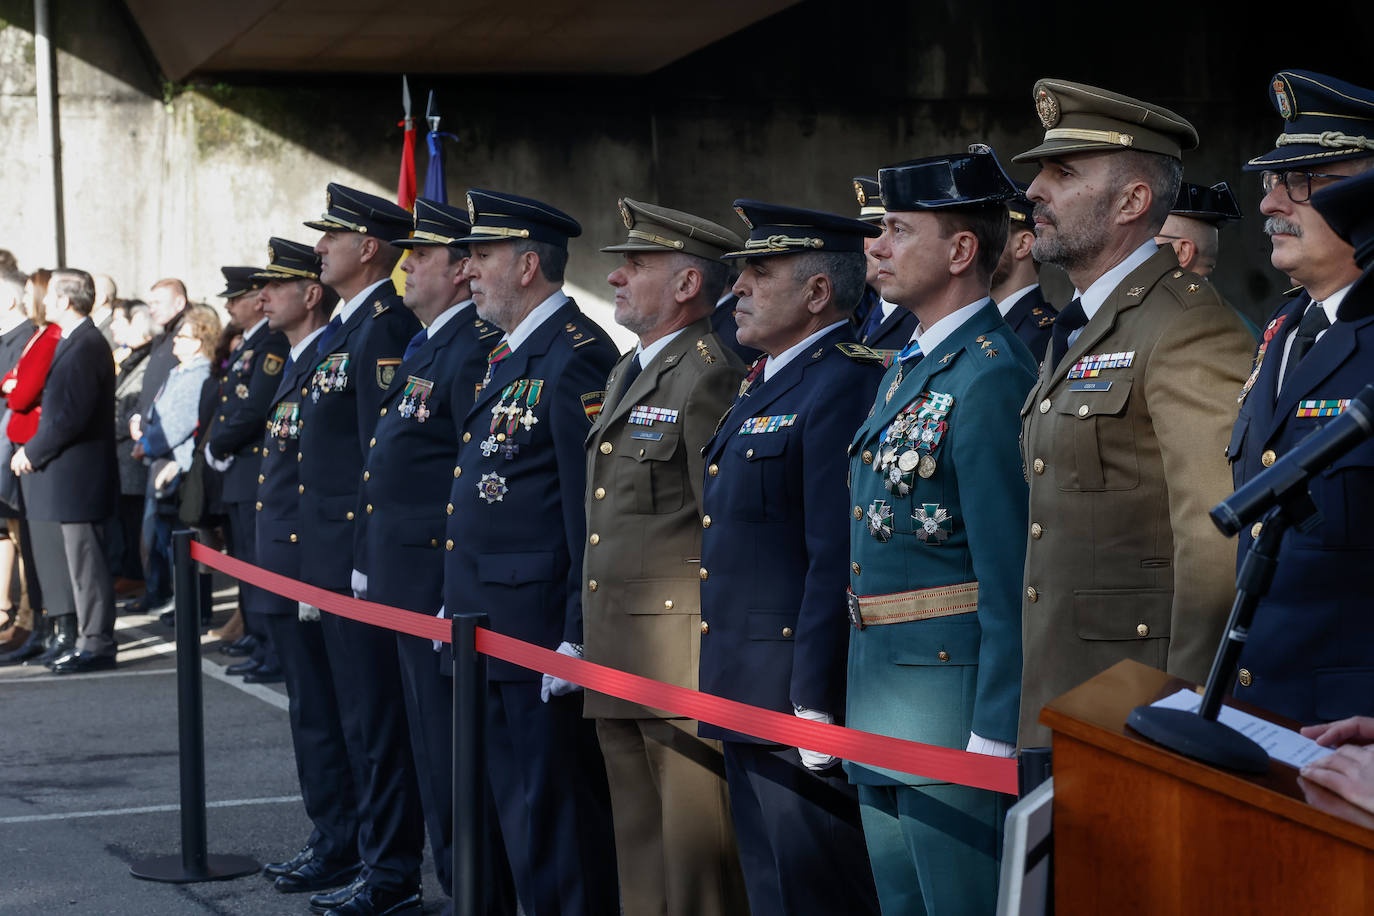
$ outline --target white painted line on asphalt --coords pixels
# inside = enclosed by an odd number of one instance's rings
[[[219,665],[202,655],[202,672],[205,676],[233,687],[278,709],[286,712],[289,708],[289,700],[287,696],[276,691],[265,685],[244,683],[240,677],[226,674],[227,665]],[[147,645],[147,651],[166,656],[176,656],[176,644],[162,639]],[[146,637],[156,636],[139,627],[131,626],[130,629]]]
[[[155,670],[119,670],[65,675],[59,676],[63,682],[80,681],[96,679],[119,678],[175,674],[175,669],[159,669]],[[0,687],[31,684],[50,685],[59,677],[45,671],[40,674],[18,676],[0,680]]]
[[[4,817],[0,817],[0,825],[81,819],[98,817],[134,815],[175,812],[180,811],[180,805],[157,805],[117,809],[106,809],[90,811]],[[239,799],[207,802],[206,808],[227,808],[259,805],[297,803],[302,801],[301,795],[292,795],[251,799]]]

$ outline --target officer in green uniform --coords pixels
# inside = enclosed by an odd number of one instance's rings
[[[850,613],[847,724],[854,729],[1004,757],[1014,754],[1020,689],[1020,602],[1027,496],[1018,450],[1018,411],[1035,378],[1035,362],[989,297],[989,282],[1005,244],[1008,222],[1006,203],[1017,191],[989,149],[978,145],[969,154],[920,159],[879,171],[885,232],[871,247],[883,297],[913,312],[920,324],[879,386],[873,410],[850,444],[851,525]],[[865,837],[884,914],[991,913],[996,901],[999,836],[1006,797],[921,776],[846,763],[850,780],[858,785]]]

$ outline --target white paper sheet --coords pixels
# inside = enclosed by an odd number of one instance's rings
[[[1221,723],[1234,729],[1257,743],[1273,759],[1297,768],[1335,752],[1333,748],[1322,747],[1299,733],[1222,704],[1218,718]],[[1151,706],[1196,712],[1201,704],[1202,696],[1190,689],[1181,689],[1174,694],[1155,702]]]

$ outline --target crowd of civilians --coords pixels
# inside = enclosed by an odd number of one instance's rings
[[[171,532],[177,520],[206,530],[213,544],[218,521],[214,478],[195,457],[218,401],[218,385],[242,329],[206,305],[189,303],[183,282],[165,278],[152,286],[146,301],[119,298],[113,278],[73,269],[21,271],[10,251],[0,251],[0,469],[0,665],[44,665],[59,674],[114,668],[113,622],[116,612],[172,615]],[[220,634],[231,642],[240,635],[237,613]]]

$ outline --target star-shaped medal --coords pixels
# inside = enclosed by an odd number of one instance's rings
[[[892,510],[884,500],[875,500],[870,506],[867,512],[867,525],[869,533],[880,542],[886,542],[892,537]]]
[[[494,472],[487,472],[476,485],[479,497],[483,498],[489,505],[499,501],[503,501],[503,497],[508,491],[505,478],[498,475]]]
[[[915,534],[923,543],[941,543],[948,538],[952,527],[952,519],[947,509],[936,504],[924,504],[914,510],[912,517],[917,524]]]

